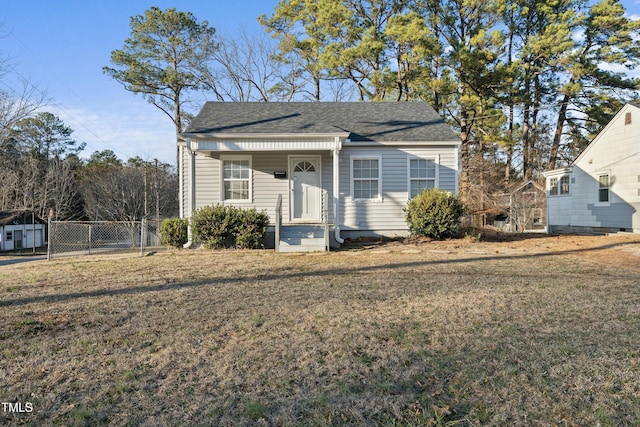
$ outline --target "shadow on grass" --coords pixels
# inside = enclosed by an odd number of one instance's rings
[[[457,259],[416,261],[361,267],[302,272],[275,274],[266,274],[249,277],[240,276],[231,278],[205,279],[188,282],[171,283],[114,289],[103,289],[91,291],[63,294],[0,300],[0,307],[7,306],[23,305],[35,303],[48,303],[76,299],[106,296],[139,294],[151,292],[159,292],[206,286],[226,285],[235,283],[293,279],[312,276],[317,277],[332,276],[342,274],[356,273],[365,270],[369,272],[379,270],[399,269],[435,265],[451,265],[482,261],[501,261],[543,258],[562,255],[583,253],[637,244],[636,242],[623,242],[589,248],[574,249],[563,251],[554,251],[543,253],[495,256],[470,257]]]

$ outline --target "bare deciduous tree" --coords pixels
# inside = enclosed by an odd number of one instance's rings
[[[198,71],[199,77],[205,87],[212,92],[218,101],[244,102],[255,101],[261,102],[276,101],[291,101],[304,84],[293,71],[289,70],[276,60],[276,48],[273,42],[265,35],[250,35],[245,32],[240,32],[236,38],[218,38],[218,48],[210,61],[191,64]]]

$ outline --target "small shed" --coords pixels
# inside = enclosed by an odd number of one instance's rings
[[[508,225],[511,231],[523,232],[540,231],[544,231],[546,227],[546,199],[545,188],[534,181],[530,180],[518,186],[509,193],[509,214]]]
[[[37,248],[43,246],[45,241],[45,233],[46,223],[40,217],[29,210],[7,210],[5,211],[0,211],[0,251],[6,251]]]
[[[487,209],[473,213],[474,226],[484,227],[489,226],[508,232],[525,232],[544,231],[546,224],[546,197],[544,187],[534,181],[530,180],[513,186],[505,192],[494,194],[491,201],[493,206]]]

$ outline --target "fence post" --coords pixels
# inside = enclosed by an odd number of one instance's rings
[[[51,214],[48,218],[47,230],[48,234],[47,245],[47,261],[51,261],[51,250],[52,230],[52,221]]]
[[[146,220],[144,217],[141,222],[140,239],[140,255],[143,256],[144,254],[145,241],[144,243],[145,236],[146,224]]]
[[[88,226],[88,252],[89,256],[91,254],[92,238],[92,226],[90,223]]]

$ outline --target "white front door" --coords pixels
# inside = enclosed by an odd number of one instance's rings
[[[320,177],[320,157],[290,157],[290,177],[291,197],[290,201],[291,211],[291,219],[295,221],[320,221],[321,217],[321,200]]]

